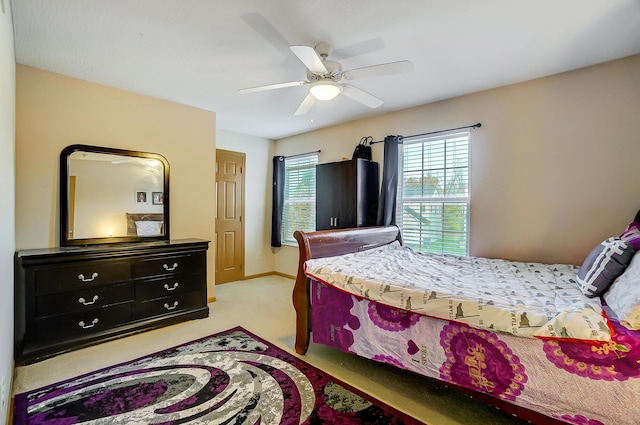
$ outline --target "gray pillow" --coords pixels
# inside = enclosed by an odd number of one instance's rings
[[[633,247],[616,237],[611,237],[595,247],[587,257],[578,272],[577,278],[577,282],[583,294],[589,297],[594,297],[599,295],[606,291],[613,282],[617,278],[623,273],[632,260],[634,253]]]

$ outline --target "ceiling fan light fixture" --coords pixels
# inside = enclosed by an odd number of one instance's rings
[[[328,80],[323,80],[311,84],[309,88],[310,93],[318,100],[330,100],[335,98],[342,90],[342,86],[334,81]]]

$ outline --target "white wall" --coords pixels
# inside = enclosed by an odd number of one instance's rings
[[[15,248],[15,113],[15,59],[13,31],[10,2],[4,1],[4,13],[0,10],[0,191],[2,198],[0,205],[0,294],[0,362],[0,400],[0,423],[6,423],[8,402],[10,397],[9,388],[12,379],[13,367],[13,300],[14,286],[13,259]]]
[[[482,122],[482,128],[472,131],[471,164],[470,255],[507,258],[514,260],[581,264],[590,250],[604,238],[621,233],[640,207],[640,168],[637,164],[640,152],[637,121],[640,116],[640,54],[631,57],[557,75],[460,97],[291,137],[276,142],[276,154],[288,155],[320,148],[320,162],[328,162],[351,157],[354,148],[362,136],[372,135],[378,141],[391,134],[410,135]],[[296,248],[284,247],[275,258],[275,270],[290,274],[296,272],[298,253]],[[374,160],[382,162],[382,144],[374,145]]]
[[[245,188],[245,276],[249,276],[265,273],[271,273],[274,269],[274,254],[270,246],[271,226],[271,185],[272,175],[271,164],[275,143],[271,140],[218,129],[217,134],[217,149],[246,153]]]

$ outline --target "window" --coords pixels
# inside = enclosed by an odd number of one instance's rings
[[[402,231],[403,243],[415,250],[443,254],[467,255],[469,228],[468,222],[469,210],[469,131],[460,131],[429,137],[405,138],[401,149],[399,173],[402,179],[398,192],[398,224]]]
[[[283,210],[282,240],[283,244],[297,244],[293,236],[294,231],[299,230],[307,232],[311,231],[315,231],[316,221],[315,216],[316,166],[318,162],[318,157],[317,153],[307,155],[285,158],[285,184]]]

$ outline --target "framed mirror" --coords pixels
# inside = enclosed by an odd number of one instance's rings
[[[129,242],[147,242],[161,240],[169,240],[169,165],[166,159],[158,154],[85,145],[70,145],[63,150],[60,157],[60,246],[66,246]]]

